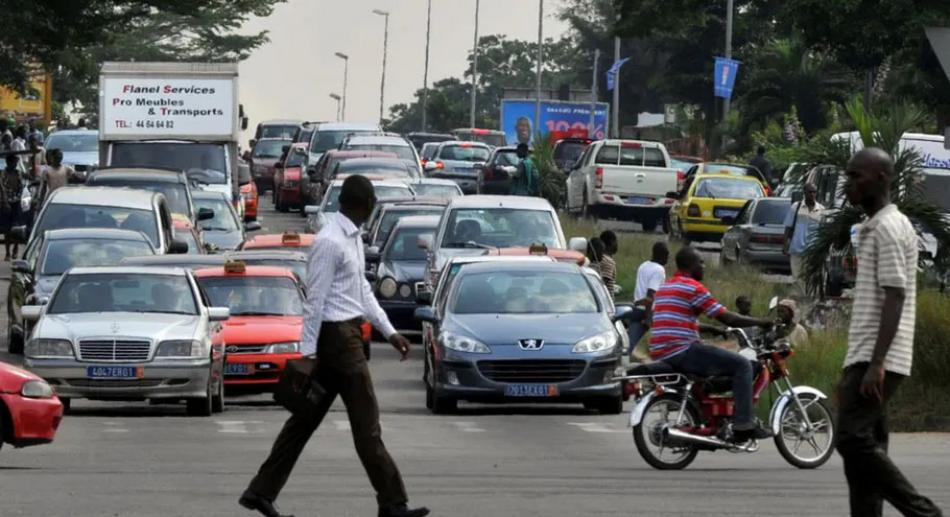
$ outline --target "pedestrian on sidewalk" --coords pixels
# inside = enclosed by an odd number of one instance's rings
[[[855,155],[847,166],[845,192],[851,204],[862,209],[868,218],[858,234],[857,249],[858,267],[854,300],[844,370],[838,388],[838,432],[837,449],[844,461],[844,468],[849,487],[851,516],[856,517],[882,516],[884,499],[906,516],[941,516],[941,510],[929,499],[919,494],[888,456],[887,405],[904,379],[911,374],[915,325],[918,240],[914,225],[890,201],[890,187],[895,165],[889,155],[881,149],[866,148]]]
[[[616,260],[614,259],[619,247],[617,235],[612,230],[605,230],[600,235],[600,239],[604,246],[604,251],[601,257],[600,272],[605,284],[612,299],[615,297],[617,290],[616,280],[617,272]]]
[[[409,341],[395,330],[377,301],[365,276],[365,263],[359,229],[372,213],[377,200],[372,183],[362,175],[352,175],[344,181],[339,199],[340,211],[331,215],[310,249],[308,261],[307,298],[301,342],[303,356],[316,356],[315,380],[327,391],[313,414],[295,414],[290,417],[276,439],[272,451],[240,499],[240,505],[269,517],[281,517],[274,503],[304,447],[327,414],[337,395],[341,397],[348,414],[357,453],[376,492],[380,517],[422,517],[430,513],[427,508],[408,509],[406,492],[400,472],[382,442],[378,405],[362,345],[360,324],[366,317],[406,359],[409,352]]]
[[[639,343],[650,328],[654,298],[661,285],[666,281],[666,274],[665,267],[669,258],[669,250],[665,242],[659,241],[653,244],[651,260],[642,263],[638,268],[634,295],[634,309],[628,320],[628,334],[630,346],[630,360],[643,362],[648,359],[647,351],[638,347]]]
[[[806,292],[802,277],[803,269],[803,255],[811,239],[817,230],[820,223],[825,207],[817,202],[817,187],[812,183],[806,183],[804,187],[804,199],[793,205],[787,214],[784,222],[785,230],[785,237],[784,254],[789,255],[793,282],[793,287],[803,298]]]
[[[21,198],[23,187],[23,182],[19,169],[19,157],[14,154],[7,154],[5,160],[6,166],[0,177],[0,231],[4,236],[5,253],[4,262],[17,257],[18,253],[18,244],[12,234],[12,228],[21,224]],[[11,256],[11,246],[13,250]]]

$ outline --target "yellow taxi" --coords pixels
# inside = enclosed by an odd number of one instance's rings
[[[742,176],[725,173],[697,174],[687,178],[685,183],[669,213],[669,228],[672,237],[687,241],[720,241],[722,236],[731,225],[723,221],[724,217],[734,219],[748,200],[767,196],[764,185],[756,178],[751,176]]]
[[[745,165],[722,162],[702,162],[694,165],[686,172],[683,183],[679,185],[680,189],[694,177],[703,174],[725,174],[735,176],[743,176],[752,177],[760,181],[767,196],[770,195],[770,187],[768,181],[762,173],[756,167]]]

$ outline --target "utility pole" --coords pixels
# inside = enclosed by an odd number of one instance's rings
[[[470,118],[470,127],[475,128],[476,99],[477,93],[478,57],[478,28],[480,4],[480,0],[476,0],[475,15],[475,24],[473,48],[472,80],[471,91]]]
[[[610,133],[612,138],[620,138],[619,119],[620,79],[620,72],[619,68],[614,76],[614,83],[612,103],[612,107],[613,113]],[[614,64],[620,61],[621,45],[621,41],[619,37],[614,37]]]
[[[542,134],[541,121],[541,98],[542,76],[543,50],[543,22],[544,0],[539,0],[537,56],[536,87],[536,98],[534,124],[534,130],[537,135]],[[541,142],[536,142],[535,145],[537,145]]]
[[[349,56],[341,52],[336,52],[335,56],[343,60],[344,62],[344,77],[343,82],[342,101],[341,116],[340,114],[341,121],[345,121],[346,98],[347,94],[348,66],[348,62]]]
[[[428,89],[428,78],[429,58],[431,23],[431,14],[432,0],[428,0],[426,36],[425,56],[424,75],[424,82],[422,102],[422,124],[421,129],[423,132],[427,131],[427,111]]]
[[[725,52],[725,56],[728,60],[732,58],[733,21],[734,11],[734,0],[727,0],[726,33]],[[724,123],[730,110],[731,104],[731,97],[725,97],[723,103],[723,121]]]
[[[595,119],[595,113],[597,105],[598,93],[598,69],[600,54],[599,48],[595,49],[591,90],[591,100],[588,137],[593,140],[596,136]]]
[[[373,13],[384,17],[384,40],[383,55],[380,94],[380,114],[379,116],[380,126],[382,126],[384,117],[384,101],[385,85],[386,69],[388,49],[388,32],[389,12],[377,9],[373,9]]]

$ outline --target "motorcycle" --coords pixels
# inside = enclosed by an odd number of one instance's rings
[[[735,406],[731,392],[731,377],[703,378],[675,371],[671,365],[661,361],[634,367],[617,380],[625,381],[637,400],[630,414],[629,423],[638,452],[654,468],[664,470],[683,469],[693,462],[699,451],[723,450],[735,453],[754,453],[760,448],[756,439],[740,444],[733,440],[732,422]],[[753,402],[757,403],[765,390],[771,386],[779,394],[771,408],[769,422],[777,449],[786,461],[800,469],[813,469],[825,464],[834,452],[835,424],[825,393],[808,386],[794,386],[790,380],[786,360],[794,354],[780,327],[751,338],[743,329],[730,328],[725,331],[739,340],[741,354],[754,362]]]

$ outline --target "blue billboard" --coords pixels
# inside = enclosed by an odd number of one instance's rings
[[[590,125],[591,103],[544,100],[541,104],[540,122],[542,135],[551,135],[557,138],[574,137],[586,137],[590,135],[595,139],[605,139],[607,129],[609,108],[609,103],[596,103],[593,129]],[[501,131],[505,132],[507,144],[512,145],[526,143],[531,144],[537,130],[533,127],[535,118],[535,101],[528,99],[503,99],[501,107]]]

